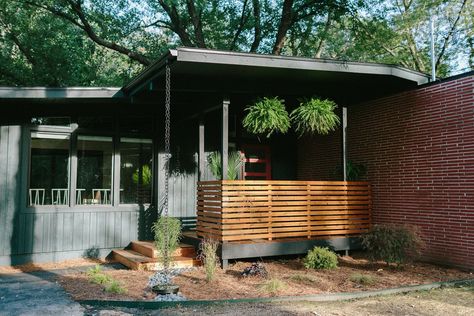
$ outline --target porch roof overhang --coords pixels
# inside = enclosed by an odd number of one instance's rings
[[[57,87],[0,87],[0,99],[86,99],[102,99],[122,96],[120,88],[112,87],[63,87],[65,88]]]
[[[216,93],[224,95],[241,94],[255,94],[306,95],[335,96],[345,103],[351,103],[399,92],[429,82],[429,76],[425,74],[394,65],[354,62],[324,59],[318,59],[233,52],[190,48],[179,48],[174,50],[170,50],[121,89],[124,95],[134,97],[145,97],[164,90],[164,69],[166,64],[170,64],[172,76],[172,91],[184,93]]]

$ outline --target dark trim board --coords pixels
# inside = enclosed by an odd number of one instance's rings
[[[229,260],[233,259],[252,258],[269,257],[273,256],[292,255],[305,254],[311,249],[316,246],[328,247],[334,251],[340,251],[357,250],[362,248],[361,244],[360,237],[338,237],[329,239],[313,239],[277,242],[277,241],[245,243],[228,243],[230,242],[221,243],[218,250],[218,254],[221,260],[223,268],[227,266]],[[198,250],[201,239],[190,234],[185,234],[182,240],[184,243],[193,245]]]

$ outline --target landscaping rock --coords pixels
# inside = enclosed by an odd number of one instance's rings
[[[262,263],[258,262],[254,263],[252,263],[252,265],[244,269],[244,271],[240,274],[245,277],[250,276],[259,276],[265,278],[269,277],[268,276],[268,273],[265,267]]]
[[[154,300],[157,301],[184,301],[187,299],[180,293],[176,294],[171,294],[161,295],[157,295]]]
[[[180,274],[195,269],[191,267],[189,268],[176,268],[170,269],[168,275],[165,274],[164,271],[159,271],[152,275],[149,280],[148,285],[151,289],[154,286],[158,285],[169,284],[171,283],[172,278]]]

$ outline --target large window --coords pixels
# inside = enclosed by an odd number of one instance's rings
[[[120,196],[120,202],[126,204],[134,203],[143,204],[151,203],[151,193],[152,175],[151,171],[152,165],[152,141],[149,139],[121,138],[120,148],[121,158],[121,164],[120,181],[121,185]]]
[[[113,146],[112,137],[92,136],[87,136],[79,135],[77,142],[77,153],[78,161],[77,176],[76,199],[76,204],[112,204],[112,162]]]
[[[70,146],[69,135],[35,132],[31,134],[31,151],[30,174],[28,196],[28,201],[29,205],[69,205],[69,150]]]
[[[30,165],[28,195],[28,206],[35,206],[113,205],[124,204],[150,204],[152,199],[152,170],[153,146],[151,137],[151,118],[143,118],[141,125],[139,118],[134,117],[129,121],[124,118],[119,128],[117,117],[101,117],[77,117],[71,119],[67,117],[39,117],[31,119]]]

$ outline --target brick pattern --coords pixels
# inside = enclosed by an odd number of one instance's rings
[[[373,223],[407,223],[419,226],[425,243],[423,255],[426,260],[473,269],[474,265],[474,74],[449,80],[355,106],[348,108],[348,159],[367,166],[367,179],[372,183],[373,199]],[[306,138],[299,140],[299,156],[298,177],[305,180],[338,179],[328,171],[334,168],[334,163],[341,163],[340,134],[330,136]]]

